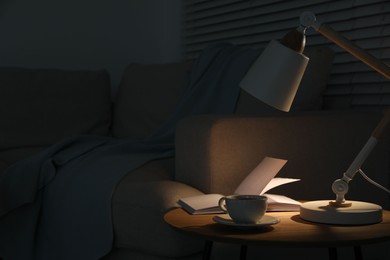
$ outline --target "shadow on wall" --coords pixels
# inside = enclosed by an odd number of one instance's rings
[[[171,1],[149,0],[119,1],[91,0],[60,0],[56,1],[46,0],[0,0],[0,29],[2,36],[0,43],[0,66],[15,66],[57,68],[68,69],[109,69],[114,85],[118,84],[121,75],[127,64],[134,62],[147,63],[153,63],[168,62],[172,59],[177,59],[179,52],[178,48],[170,57],[166,55],[166,46],[177,46],[180,38],[179,24],[176,29],[170,26],[170,19],[175,22],[180,15],[179,0]]]
[[[0,18],[4,12],[6,12],[7,9],[9,5],[13,3],[15,1],[9,0],[0,0]]]

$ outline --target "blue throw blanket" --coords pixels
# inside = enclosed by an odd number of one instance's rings
[[[143,140],[133,139],[120,140],[108,137],[92,136],[77,136],[61,142],[30,158],[19,162],[8,169],[0,180],[0,258],[7,260],[25,260],[98,259],[110,252],[113,245],[113,234],[111,214],[111,198],[117,184],[128,172],[151,160],[174,156],[174,132],[177,121],[185,117],[202,114],[227,114],[233,112],[239,92],[238,83],[259,54],[258,50],[240,48],[229,44],[216,44],[205,49],[195,63],[184,93],[175,110],[165,123],[151,135]]]

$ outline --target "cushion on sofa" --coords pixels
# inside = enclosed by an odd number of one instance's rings
[[[160,64],[130,64],[125,71],[115,99],[114,106],[113,122],[112,133],[114,137],[122,138],[131,137],[144,137],[150,133],[164,121],[174,108],[183,89],[185,82],[187,73],[189,72],[190,64],[185,62],[180,63]]]
[[[104,135],[108,134],[111,120],[110,78],[108,73],[104,70],[92,71],[74,71],[66,70],[1,67],[0,72],[0,88],[1,92],[0,99],[0,150],[15,148],[47,145],[57,142],[66,137],[78,134],[89,134]]]

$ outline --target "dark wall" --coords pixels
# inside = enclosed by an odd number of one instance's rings
[[[0,66],[52,67],[57,68],[82,69],[96,69],[105,68],[110,71],[114,87],[118,84],[122,71],[128,63],[135,62],[147,63],[152,62],[168,62],[180,60],[180,0],[55,0],[0,0]]]

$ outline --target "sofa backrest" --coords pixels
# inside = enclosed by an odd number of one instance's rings
[[[144,137],[148,135],[164,121],[173,110],[178,101],[186,82],[187,75],[190,71],[190,63],[186,62],[178,62],[180,63],[160,64],[130,64],[125,70],[118,90],[114,100],[112,132],[113,136],[118,138],[137,137]]]
[[[333,181],[340,178],[347,169],[367,141],[371,133],[381,118],[381,112],[346,111],[321,111],[305,113],[288,114],[283,116],[222,116],[204,115],[183,120],[178,124],[176,143],[176,165],[175,180],[188,184],[206,193],[232,194],[241,182],[266,156],[289,160],[279,173],[277,177],[298,178],[302,181],[274,188],[268,193],[285,195],[300,200],[335,199],[331,187]],[[388,129],[363,164],[362,168],[369,177],[386,187],[390,185],[390,141]],[[390,202],[388,194],[382,190],[375,187],[358,174],[350,183],[350,190],[347,195],[348,200],[360,200],[374,202],[389,210]]]
[[[108,72],[103,70],[95,71],[44,69],[1,67],[0,72],[0,159],[10,162],[26,156],[44,147],[74,135],[82,134],[105,135],[109,133],[111,118],[110,78]]]
[[[112,131],[112,135],[119,138],[134,137],[143,137],[148,135],[164,121],[173,110],[185,85],[187,77],[190,73],[191,61],[166,64],[130,64],[124,72],[123,77],[115,98]],[[296,111],[321,110],[322,105],[322,95],[326,86],[333,60],[333,51],[326,47],[313,47],[308,49],[304,52],[310,59],[309,63],[291,110]],[[258,100],[241,91],[237,106],[237,113],[244,114],[255,114],[257,115],[281,113]]]

